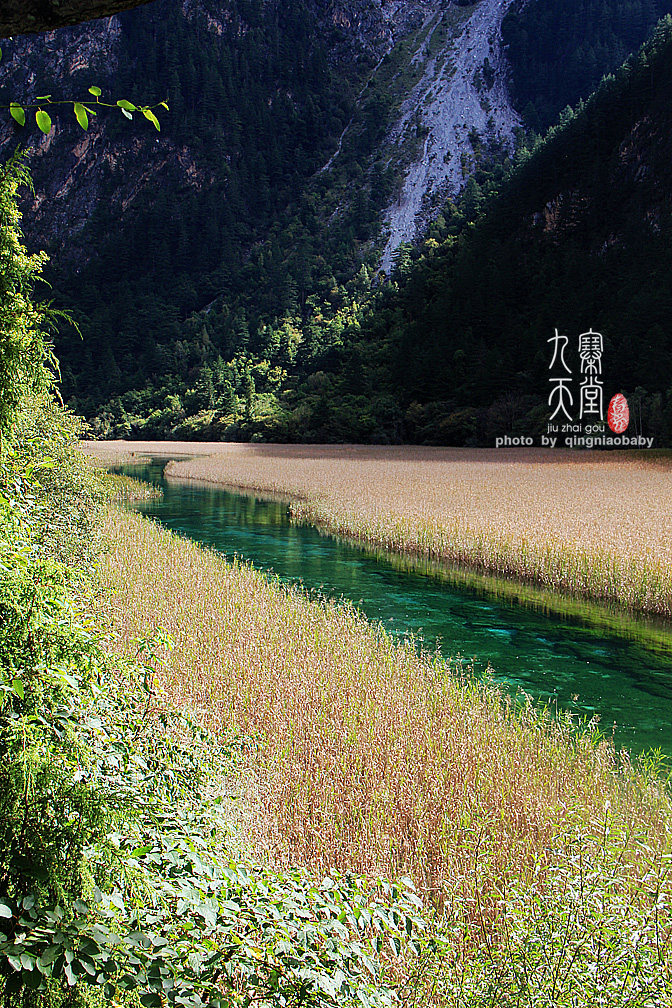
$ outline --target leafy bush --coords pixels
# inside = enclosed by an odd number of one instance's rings
[[[8,432],[17,407],[27,393],[45,387],[50,383],[51,373],[49,365],[54,365],[45,336],[50,326],[60,314],[49,310],[47,306],[36,306],[32,299],[33,284],[40,278],[47,257],[42,253],[30,256],[21,242],[20,219],[16,198],[18,187],[30,184],[30,178],[21,158],[16,156],[0,167],[0,438]]]
[[[168,640],[139,640],[133,658],[122,661],[102,629],[86,614],[100,542],[101,509],[109,492],[75,449],[81,424],[49,398],[51,356],[43,335],[49,312],[32,304],[32,285],[43,259],[28,257],[22,245],[14,199],[17,184],[27,179],[18,161],[0,175],[0,429],[0,565],[0,999],[5,1007],[73,1006],[120,999],[131,1005],[225,1006],[358,1003],[383,1008],[395,1000],[393,988],[382,981],[380,949],[386,937],[394,955],[423,928],[410,885],[370,887],[350,875],[316,883],[300,872],[279,873],[229,860],[220,782],[233,770],[233,749],[206,736],[190,719],[162,704],[153,680]]]
[[[646,872],[634,871],[627,855],[631,838],[625,830],[612,828],[608,809],[603,822],[591,831],[575,832],[558,838],[556,846],[535,863],[528,884],[502,882],[500,892],[493,895],[500,907],[495,934],[486,935],[483,925],[485,907],[453,906],[453,924],[444,937],[452,952],[450,966],[442,971],[442,1002],[449,1008],[497,1006],[550,1006],[564,1008],[590,1004],[608,1008],[652,1008],[672,1002],[672,979],[669,968],[672,945],[672,929],[670,925],[669,878],[672,861],[670,852],[649,847],[650,859]]]

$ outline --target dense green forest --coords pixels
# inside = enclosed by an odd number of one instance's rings
[[[545,139],[521,151],[511,167],[496,150],[481,149],[479,167],[460,200],[447,206],[419,247],[402,247],[392,282],[374,283],[366,267],[349,283],[334,282],[326,297],[307,297],[305,307],[246,331],[243,346],[227,341],[231,308],[224,303],[192,316],[180,329],[183,362],[161,381],[111,399],[95,423],[100,435],[336,441],[347,440],[487,444],[498,434],[541,432],[548,410],[548,340],[556,328],[575,337],[590,327],[605,333],[605,389],[626,392],[633,408],[633,429],[668,443],[671,434],[670,311],[667,278],[670,267],[670,143],[667,125],[672,46],[668,19],[639,54],[605,81],[593,99],[566,113]]]
[[[509,153],[474,136],[476,172],[463,194],[444,208],[418,247],[400,247],[393,282],[378,273],[380,213],[397,191],[401,174],[383,148],[387,125],[413,81],[408,59],[417,36],[402,37],[372,75],[374,54],[356,55],[348,31],[307,2],[287,4],[242,0],[223,11],[220,3],[201,3],[187,32],[182,10],[165,0],[122,16],[114,64],[96,70],[103,90],[170,102],[160,136],[141,137],[141,157],[161,158],[154,184],[137,199],[124,188],[142,163],[123,158],[124,121],[107,120],[99,189],[84,190],[86,212],[63,248],[60,222],[48,237],[53,261],[46,271],[57,303],[71,310],[79,329],[61,324],[56,337],[65,397],[97,437],[488,442],[504,415],[507,428],[538,427],[544,413],[544,354],[548,329],[600,327],[607,333],[609,381],[634,395],[641,427],[651,419],[656,437],[666,436],[668,370],[655,364],[669,323],[659,281],[666,264],[665,194],[669,187],[662,126],[644,138],[635,103],[662,102],[666,55],[652,51],[651,88],[628,95],[630,75],[617,74],[631,118],[612,117],[605,96],[575,114],[598,139],[582,136],[570,112],[531,157],[521,150],[513,179]],[[656,0],[620,4],[535,1],[509,13],[504,25],[514,98],[532,127],[542,129],[569,102],[588,94],[601,75],[643,38],[664,5]],[[526,243],[526,255],[501,240],[497,221],[507,200],[544,216],[546,203],[568,198],[563,186],[579,187],[572,226],[526,229],[514,209],[506,223]],[[646,164],[644,180],[627,170],[618,145],[631,142]],[[37,191],[51,194],[48,158],[34,160]],[[79,67],[68,78],[68,88],[86,88],[92,70]],[[546,189],[538,180],[550,150],[557,152]],[[30,52],[29,69],[39,81],[40,55]],[[58,127],[76,143],[78,126],[62,122]],[[325,167],[340,137],[339,159]]]
[[[522,151],[514,171],[500,184],[486,179],[484,189],[474,180],[439,244],[430,240],[413,253],[411,264],[362,316],[354,365],[346,382],[351,390],[357,374],[367,374],[369,390],[379,387],[384,373],[404,414],[406,437],[454,443],[485,441],[497,431],[539,432],[547,411],[549,353],[547,342],[556,328],[574,337],[591,327],[605,334],[604,387],[631,396],[636,425],[668,443],[672,433],[672,303],[669,284],[672,219],[672,152],[669,125],[669,97],[672,87],[672,18],[660,22],[651,41],[613,76],[608,77],[590,100],[562,119],[532,151]]]
[[[256,317],[296,307],[311,282],[316,258],[300,219],[315,216],[315,207],[305,198],[293,230],[287,230],[306,181],[326,161],[351,109],[351,96],[335,79],[326,57],[333,39],[322,37],[308,8],[302,4],[266,6],[253,0],[237,5],[233,15],[241,24],[228,25],[225,36],[179,33],[180,12],[168,2],[159,10],[132,12],[122,20],[127,39],[127,58],[114,82],[115,89],[133,94],[143,89],[151,100],[170,95],[170,113],[164,127],[165,138],[179,147],[190,145],[205,181],[195,188],[165,186],[151,195],[124,226],[121,245],[117,234],[102,242],[95,258],[78,276],[71,294],[86,328],[84,345],[73,339],[60,344],[64,378],[68,391],[93,391],[97,399],[121,388],[136,387],[144,376],[190,368],[180,324],[191,311],[224,296],[231,311],[220,348],[225,355],[246,345],[251,301]],[[101,219],[88,221],[89,235],[101,234],[107,219],[105,204],[118,180],[112,174],[100,201]]]
[[[659,19],[671,10],[669,0],[533,0],[511,8],[503,23],[503,38],[511,68],[512,97],[529,128],[541,133],[550,127],[564,108],[588,97],[605,73],[613,72],[646,39]]]
[[[90,197],[94,207],[66,250],[59,248],[47,273],[58,300],[72,309],[85,339],[64,327],[57,338],[64,392],[74,407],[90,417],[104,402],[129,389],[141,390],[142,415],[149,415],[146,388],[169,386],[177,374],[181,390],[198,384],[197,368],[212,357],[212,345],[227,362],[234,355],[264,357],[277,352],[267,324],[284,315],[309,317],[308,297],[327,300],[336,287],[335,272],[342,278],[356,276],[365,258],[374,259],[368,240],[378,226],[378,214],[395,187],[394,172],[379,162],[371,163],[368,183],[362,166],[372,158],[402,83],[387,87],[406,54],[403,45],[388,58],[380,82],[370,87],[360,109],[357,128],[350,131],[337,170],[320,174],[353,112],[354,100],[371,69],[371,57],[351,58],[347,32],[332,22],[318,22],[314,5],[241,0],[223,14],[219,4],[208,4],[221,29],[210,32],[203,12],[186,32],[184,12],[166,0],[120,17],[123,44],[112,77],[99,72],[97,82],[107,93],[141,95],[148,104],[169,97],[170,111],[162,115],[161,144],[169,151],[162,181],[133,203],[120,228],[112,227],[111,208],[129,166],[106,161],[101,189]],[[49,165],[38,160],[34,171],[37,190],[49,190]],[[194,331],[192,313],[206,305],[217,318]],[[73,73],[66,87],[85,90],[91,71]],[[105,121],[112,142],[124,132],[124,122]],[[346,190],[353,177],[363,179],[352,201]],[[78,140],[76,125],[62,122],[59,127]],[[193,185],[182,177],[185,171],[197,179]],[[58,233],[46,245],[59,247]],[[36,55],[30,67],[39,74]]]

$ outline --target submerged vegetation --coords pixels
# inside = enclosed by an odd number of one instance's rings
[[[132,501],[147,500],[161,496],[161,489],[153,484],[118,473],[110,473],[107,477],[105,483],[110,493],[111,499],[118,503],[127,503]]]

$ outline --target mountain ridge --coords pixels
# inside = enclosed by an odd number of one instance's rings
[[[0,67],[1,86],[39,90],[45,73],[72,90],[97,82],[107,93],[150,102],[171,98],[159,137],[149,123],[97,117],[84,135],[72,121],[59,120],[56,132],[46,138],[33,129],[36,196],[24,201],[24,221],[32,247],[48,245],[56,302],[74,309],[85,340],[63,331],[57,339],[65,396],[75,408],[94,419],[96,432],[218,437],[353,438],[425,438],[423,426],[405,417],[413,402],[401,395],[416,366],[402,367],[389,358],[390,328],[371,328],[366,319],[380,310],[378,292],[389,290],[385,276],[377,275],[390,207],[399,207],[398,251],[387,245],[386,269],[394,268],[392,288],[403,286],[417,259],[442,258],[449,243],[463,244],[469,228],[486,213],[490,196],[503,186],[519,121],[506,96],[504,44],[514,46],[507,24],[541,12],[539,51],[545,60],[549,25],[565,24],[570,45],[576,45],[578,0],[459,4],[430,0],[407,4],[360,0],[185,0],[179,5],[160,2],[121,17],[35,40],[16,40]],[[450,56],[457,44],[472,102],[454,153],[441,147],[441,103],[449,100]],[[494,320],[491,333],[479,336],[470,351],[496,376],[499,338]],[[490,94],[503,93],[504,136],[488,126]],[[465,365],[447,361],[467,415],[475,406],[461,377]],[[643,26],[659,0],[627,0]],[[378,344],[367,343],[367,366],[356,365],[362,331],[378,332]],[[7,119],[1,127],[5,153],[24,135]],[[470,55],[464,29],[479,22],[482,47]],[[329,432],[320,417],[334,417],[333,396],[347,404]],[[458,181],[451,191],[442,159],[450,153]],[[474,319],[463,318],[465,338],[476,330],[482,307],[476,304]],[[598,23],[613,0],[589,0]],[[588,23],[585,38],[601,37],[599,24]],[[468,127],[479,105],[482,133]],[[552,223],[559,208],[534,209]],[[404,200],[417,172],[422,175],[420,188]],[[424,380],[431,389],[437,368],[428,367]],[[457,409],[452,397],[440,392],[447,409]],[[432,397],[419,391],[421,412]],[[446,436],[466,436],[449,423]]]
[[[471,7],[459,7],[450,0],[416,0],[410,3],[368,3],[358,0],[349,3],[317,0],[311,5],[317,30],[324,31],[327,25],[341,33],[340,43],[330,47],[336,68],[352,74],[351,90],[371,87],[377,69],[399,41],[418,33],[417,48],[409,49],[408,63],[422,67],[422,76],[391,125],[383,145],[390,148],[388,159],[401,164],[400,146],[416,112],[419,120],[415,127],[433,143],[427,157],[403,162],[406,181],[399,198],[389,202],[383,215],[391,233],[383,263],[388,273],[395,245],[416,237],[420,206],[425,196],[433,196],[433,211],[445,195],[455,195],[473,169],[473,146],[468,135],[476,128],[489,129],[478,99],[476,78],[481,69],[471,56],[470,75],[464,73],[462,103],[470,99],[465,115],[483,120],[452,130],[450,137],[434,129],[434,122],[445,123],[446,115],[438,113],[452,92],[445,65],[452,62],[451,75],[460,71],[460,51],[474,20],[481,31],[499,33],[500,20],[513,0],[482,0]],[[29,237],[50,247],[55,235],[78,234],[93,202],[102,199],[99,176],[118,167],[114,211],[123,215],[152,172],[160,185],[168,162],[178,160],[184,171],[185,184],[203,175],[188,139],[177,145],[170,133],[159,140],[148,128],[136,135],[111,130],[107,121],[92,122],[88,142],[83,142],[71,124],[56,122],[55,134],[45,138],[34,129],[30,139],[34,152],[33,168],[42,198],[25,205],[30,214]],[[65,92],[85,73],[110,85],[128,56],[125,26],[133,24],[134,15],[109,18],[42,36],[38,45],[34,36],[10,42],[0,69],[0,85],[30,94],[44,89],[44,79]],[[237,8],[246,6],[222,0],[183,0],[180,6],[181,31],[199,32],[219,38],[236,31],[246,35],[243,15],[236,21]],[[494,133],[501,129],[497,110],[504,109],[505,144],[512,145],[512,126],[519,121],[506,102],[505,72],[498,41],[490,45],[496,88],[479,85],[490,97],[497,91],[499,100],[492,111]],[[395,205],[406,208],[409,176],[415,171],[411,218],[399,227]],[[0,149],[7,151],[18,137],[12,120],[0,121]],[[163,16],[160,2],[135,14],[135,22]],[[427,160],[437,162],[454,161],[447,179],[440,169],[421,170]],[[463,33],[450,33],[442,23],[451,19],[466,23]],[[332,167],[340,147],[333,145],[322,170]],[[437,52],[430,52],[442,28],[447,36]],[[124,195],[125,180],[135,176],[140,182]],[[168,156],[156,154],[161,143],[173,147]],[[171,85],[166,81],[165,93],[153,90],[153,96],[170,97]],[[41,160],[49,153],[49,172],[41,170]],[[164,129],[170,131],[170,113],[163,113]],[[433,74],[435,94],[428,98],[428,84]],[[84,201],[85,215],[78,214],[80,193]],[[42,208],[49,201],[51,221]],[[74,254],[81,257],[86,251],[80,246]],[[350,124],[346,125],[338,140],[339,145]],[[356,97],[351,119],[357,116]],[[376,63],[369,75],[367,63]],[[262,11],[274,4],[260,4]]]

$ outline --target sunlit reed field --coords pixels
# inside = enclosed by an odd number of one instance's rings
[[[106,485],[109,491],[110,499],[117,503],[128,503],[136,501],[147,500],[163,496],[160,488],[144,481],[120,474],[106,474]]]
[[[625,756],[615,754],[607,741],[575,740],[571,729],[528,707],[518,709],[496,691],[461,679],[432,656],[419,656],[411,644],[398,643],[350,609],[277,586],[246,565],[232,564],[136,515],[114,512],[109,520],[110,547],[100,572],[101,590],[95,605],[123,649],[161,626],[175,641],[161,679],[168,700],[195,709],[211,729],[247,739],[245,750],[253,803],[260,811],[253,842],[263,836],[271,857],[326,872],[334,866],[370,875],[407,873],[435,905],[478,920],[474,941],[483,942],[483,926],[496,932],[503,895],[533,888],[542,897],[552,883],[545,875],[578,844],[588,864],[593,847],[603,861],[605,836],[618,847],[613,859],[624,878],[617,890],[626,901],[649,900],[657,885],[669,905],[669,882],[663,867],[672,835],[672,812],[668,796],[658,784],[633,770]],[[670,938],[665,909],[655,921],[663,942]],[[651,924],[651,906],[641,912]]]
[[[626,606],[634,611],[672,616],[672,460],[647,461],[646,454],[554,451],[442,449],[350,446],[296,446],[166,443],[96,443],[87,447],[104,461],[120,453],[156,451],[196,456],[169,466],[173,478],[192,478],[250,491],[290,497],[296,521],[309,521],[332,533],[352,538],[368,545],[455,563],[502,576],[525,579],[555,590]]]

